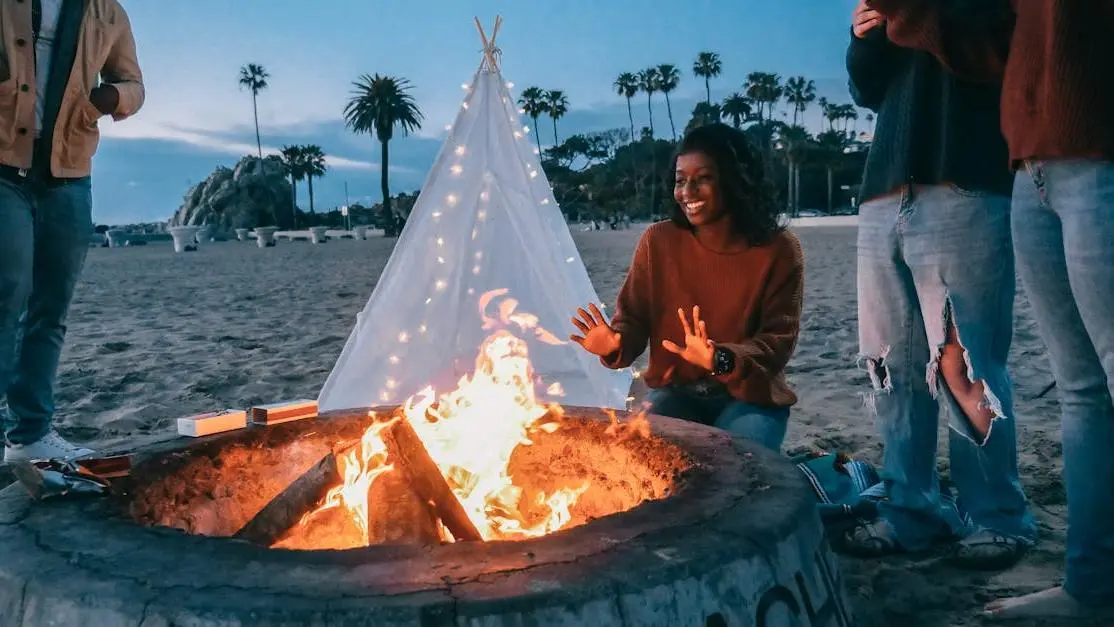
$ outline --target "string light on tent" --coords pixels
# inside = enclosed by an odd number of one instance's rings
[[[399,343],[409,343],[409,334],[405,331],[399,332],[398,339]]]
[[[419,326],[419,333],[424,334],[426,333],[427,327],[424,323]]]
[[[397,387],[397,381],[393,378],[388,377],[386,381],[386,385],[388,389],[393,389]]]
[[[453,127],[452,128],[452,124],[446,124],[444,128],[444,130],[449,131],[451,131]]]
[[[446,281],[442,279],[438,279],[435,283],[435,289],[439,292],[444,290],[447,286]]]
[[[458,176],[462,173],[463,169],[459,164],[455,164],[450,167],[451,174]]]
[[[451,193],[446,196],[446,204],[451,207],[455,206],[459,200],[459,197],[455,194]]]
[[[400,362],[400,358],[396,355],[390,355],[388,359],[389,363],[396,365]]]
[[[440,211],[436,211],[431,214],[434,219],[440,218],[442,214],[442,212]]]
[[[514,130],[513,135],[516,139],[521,139],[523,136],[521,132],[519,131],[515,131]]]
[[[513,89],[514,85],[514,83],[508,81],[506,84],[507,89]]]
[[[464,101],[466,102],[462,102],[461,108],[466,110],[470,107],[469,106],[468,102]]]
[[[548,198],[544,198],[541,202],[540,204],[543,205],[547,205],[549,204],[549,200]]]
[[[461,144],[456,147],[454,151],[457,156],[462,156],[466,153],[466,149],[465,145]]]

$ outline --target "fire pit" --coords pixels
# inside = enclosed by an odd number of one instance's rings
[[[36,504],[18,484],[0,492],[0,625],[100,627],[170,625],[489,626],[510,625],[673,626],[786,625],[845,626],[851,623],[841,585],[804,477],[780,456],[714,428],[675,419],[541,403],[525,342],[509,330],[515,326],[548,342],[560,342],[509,301],[500,305],[498,318],[484,315],[484,328],[494,330],[479,349],[474,372],[446,394],[424,389],[400,406],[351,410],[139,450],[129,477],[116,481],[110,498],[61,497]],[[481,313],[502,290],[481,296]]]
[[[650,415],[650,436],[608,433],[612,420],[604,411],[568,407],[563,428],[536,441],[533,453],[511,460],[515,471],[548,475],[555,484],[595,480],[571,511],[572,520],[559,531],[511,541],[430,542],[405,531],[405,525],[383,529],[380,543],[343,550],[270,548],[232,537],[267,504],[333,448],[364,433],[373,419],[363,410],[219,435],[183,444],[176,441],[137,452],[133,472],[112,497],[34,502],[18,484],[0,493],[0,624],[109,626],[140,625],[550,625],[792,625],[795,618],[819,626],[852,625],[836,568],[801,476],[780,456],[706,426]],[[287,541],[319,542],[307,533]],[[619,413],[619,425],[630,425],[633,417]]]

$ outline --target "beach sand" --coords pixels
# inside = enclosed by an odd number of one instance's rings
[[[176,436],[175,417],[221,408],[316,396],[387,259],[396,240],[374,238],[368,241],[333,241],[323,245],[282,242],[271,250],[236,242],[206,244],[196,253],[174,254],[169,243],[118,249],[92,248],[71,314],[57,391],[59,431],[73,440],[106,449],[119,449]],[[1022,477],[1041,527],[1040,545],[1018,566],[1002,573],[972,574],[945,566],[938,555],[868,561],[842,558],[842,572],[861,626],[906,626],[983,625],[975,615],[983,603],[996,597],[1040,589],[1060,581],[1064,548],[1065,511],[1056,391],[1039,400],[1034,397],[1052,380],[1043,347],[1022,291],[1018,296],[1011,366],[1016,388]],[[881,446],[861,397],[870,384],[864,372],[856,368],[855,229],[812,227],[798,229],[808,261],[803,331],[789,375],[800,396],[785,445],[790,452],[809,447],[838,449],[878,462]],[[574,232],[590,274],[604,302],[613,303],[640,231]]]

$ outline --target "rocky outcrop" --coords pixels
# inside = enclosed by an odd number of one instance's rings
[[[291,214],[293,201],[291,185],[282,161],[277,156],[269,156],[262,159],[252,156],[245,156],[232,168],[220,166],[202,182],[192,187],[186,194],[181,205],[169,222],[169,226],[191,226],[212,225],[221,230],[262,226],[276,226],[289,229],[294,221]]]

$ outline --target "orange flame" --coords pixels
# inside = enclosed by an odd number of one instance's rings
[[[508,297],[499,303],[496,317],[487,315],[487,308],[495,298],[506,295],[506,288],[484,293],[479,300],[483,329],[495,331],[481,344],[473,374],[462,377],[454,390],[440,395],[430,386],[405,401],[398,419],[408,420],[484,540],[536,537],[556,531],[571,522],[570,509],[590,486],[590,481],[549,494],[537,493],[533,503],[523,503],[523,487],[515,484],[509,472],[510,458],[517,446],[530,446],[532,433],[551,433],[560,428],[561,406],[539,403],[535,388],[535,376],[525,341],[512,333],[510,328],[532,333],[539,341],[559,345],[565,343],[538,325],[538,317],[517,311],[518,302]],[[362,530],[369,528],[367,494],[376,477],[393,469],[380,433],[391,422],[377,422],[363,434],[359,447],[340,459],[344,483],[330,491],[324,504],[318,511],[338,506],[346,507]],[[543,514],[528,521],[521,511],[527,506]],[[558,382],[548,387],[549,394],[558,395],[564,393]],[[452,541],[451,534],[440,524],[442,539]]]

